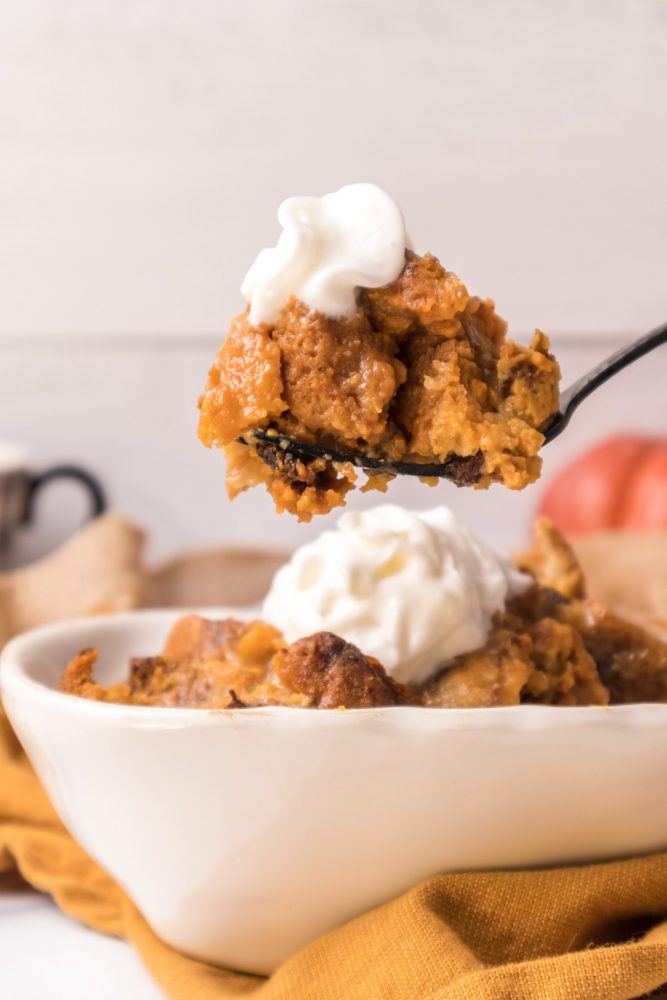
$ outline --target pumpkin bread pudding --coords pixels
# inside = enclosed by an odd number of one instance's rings
[[[447,463],[455,484],[487,489],[494,481],[516,491],[539,478],[543,432],[557,411],[560,373],[544,333],[536,332],[528,348],[506,339],[506,324],[495,312],[493,301],[470,295],[461,280],[430,254],[419,256],[408,249],[401,251],[397,268],[378,272],[373,288],[365,270],[335,311],[320,289],[327,280],[337,295],[349,271],[306,261],[299,260],[298,276],[311,265],[318,283],[285,282],[286,262],[270,263],[270,278],[282,285],[271,288],[271,307],[257,308],[257,276],[247,310],[235,319],[213,365],[200,402],[199,438],[206,446],[223,448],[227,459],[227,485],[230,497],[263,482],[280,512],[289,511],[305,522],[345,503],[345,495],[356,485],[358,472],[351,463],[293,456],[285,447],[287,437],[340,452],[387,461],[387,474],[370,473],[363,489],[386,490],[392,462]],[[361,238],[356,230],[350,235],[337,218],[323,220],[310,205],[309,235],[320,226],[323,245],[334,227],[336,254],[344,235],[355,248]],[[370,185],[355,185],[322,199],[289,199],[318,203],[358,188],[372,188],[371,200],[379,190]],[[391,206],[383,204],[368,226],[380,229]],[[269,435],[269,442],[252,436],[257,429]],[[402,232],[392,234],[392,245],[406,239]]]
[[[558,409],[559,366],[549,351],[549,339],[538,331],[525,349],[505,338],[506,324],[495,312],[493,302],[470,296],[462,282],[430,255],[420,257],[408,252],[404,271],[394,283],[378,289],[359,289],[357,313],[350,317],[333,318],[311,310],[295,297],[290,299],[275,325],[252,325],[247,311],[235,319],[214,363],[200,405],[199,435],[204,445],[223,447],[227,460],[227,480],[230,497],[262,482],[272,495],[278,511],[289,511],[304,521],[344,504],[345,494],[356,484],[358,471],[351,465],[294,457],[280,446],[281,435],[331,448],[394,461],[433,463],[455,459],[453,478],[457,484],[485,488],[495,481],[518,490],[539,478],[543,430]],[[252,430],[275,430],[277,443],[253,442]],[[389,476],[369,475],[365,488],[385,489]]]
[[[600,705],[667,700],[667,644],[655,634],[612,613],[586,597],[583,576],[570,547],[546,519],[538,521],[536,550],[520,562],[529,573],[529,585],[508,600],[504,610],[496,614],[483,646],[439,665],[423,683],[398,683],[379,662],[339,636],[324,631],[287,643],[279,629],[264,622],[211,621],[190,614],[175,624],[160,655],[131,661],[128,681],[105,687],[96,683],[91,674],[98,655],[95,650],[83,650],[64,670],[60,690],[89,699],[127,704],[226,709],[273,705],[327,709],[414,705],[428,707],[492,707],[534,703],[565,706]]]

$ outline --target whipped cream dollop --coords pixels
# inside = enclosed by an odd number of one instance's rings
[[[394,281],[403,270],[407,241],[404,220],[396,204],[381,188],[369,183],[359,183],[346,186],[322,197],[301,196],[285,199],[278,209],[278,219],[283,229],[275,247],[262,250],[246,275],[240,291],[250,304],[250,319],[253,324],[276,322],[281,311],[291,296],[296,296],[311,308],[331,316],[351,315],[356,309],[355,288],[375,288]]]
[[[493,615],[505,607],[506,599],[526,588],[531,579],[474,537],[446,506],[423,512],[412,512],[393,505],[382,505],[364,512],[347,512],[340,517],[335,530],[328,530],[296,551],[289,562],[276,573],[262,609],[262,617],[281,629],[290,642],[321,630],[333,632],[358,646],[364,654],[376,657],[393,677],[404,683],[420,683],[454,657],[483,646],[490,629]]]

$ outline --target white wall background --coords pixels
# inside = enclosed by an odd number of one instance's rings
[[[258,249],[276,238],[276,203],[290,193],[321,193],[354,179],[376,180],[402,204],[416,248],[433,250],[476,291],[493,295],[518,336],[538,325],[556,334],[567,372],[576,373],[620,338],[642,332],[667,317],[667,4],[662,0],[459,0],[19,0],[0,0],[0,436],[24,441],[40,465],[62,457],[87,462],[102,474],[117,505],[152,527],[155,554],[216,540],[294,545],[310,531],[274,515],[267,499],[257,492],[229,507],[223,495],[223,463],[195,441],[195,400],[229,318],[241,305],[237,286]],[[633,425],[665,431],[665,359],[647,362],[587,410],[564,445],[554,445],[548,468],[609,428]],[[536,493],[473,495],[445,489],[476,524],[510,545],[522,537]],[[80,515],[66,490],[39,542],[45,545]],[[446,497],[402,483],[392,497],[424,505]]]
[[[416,247],[435,250],[476,289],[494,293],[518,329],[629,331],[651,325],[663,311],[667,251],[667,3],[657,0],[241,0],[0,0],[0,218],[1,330],[19,331],[221,331],[239,302],[237,288],[246,267],[262,244],[274,240],[276,203],[290,193],[322,193],[352,179],[372,179],[387,187],[403,206]]]

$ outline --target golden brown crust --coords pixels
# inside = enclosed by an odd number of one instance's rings
[[[586,648],[595,661],[602,681],[609,691],[611,703],[616,704],[643,702],[667,702],[667,643],[647,629],[635,623],[630,622],[592,601],[582,602],[572,602],[563,608],[560,616],[579,633]]]
[[[434,255],[426,254],[420,257],[408,250],[404,269],[395,282],[377,289],[360,289],[358,296],[359,304],[368,317],[374,329],[384,332],[394,337],[401,337],[418,325],[445,336],[458,336],[458,328],[455,317],[466,309],[469,300],[468,291],[457,275],[444,269]]]
[[[553,616],[541,617],[534,621],[516,614],[501,615],[483,648],[459,658],[438,677],[426,686],[424,694],[425,703],[433,707],[452,706],[482,707],[526,703],[539,703],[549,705],[606,705],[609,701],[609,694],[600,677],[596,663],[576,629],[560,620],[560,606],[557,602],[551,609]]]
[[[586,591],[583,572],[572,548],[549,518],[541,516],[536,519],[534,530],[534,549],[518,558],[519,568],[531,573],[541,586],[556,590],[565,597],[580,599],[586,597]]]
[[[61,680],[61,690],[90,699],[142,705],[218,708],[237,701],[265,704],[273,701],[273,687],[267,676],[273,655],[284,643],[279,631],[264,622],[245,623],[229,619],[217,623],[192,615],[177,621],[167,639],[162,654],[154,657],[135,658],[131,662],[128,682],[107,687],[96,684],[92,679],[92,668],[98,657],[97,650],[84,650],[68,665]],[[286,702],[302,703],[297,699],[286,698]]]
[[[422,696],[424,704],[429,707],[488,707],[519,704],[523,690],[533,669],[530,657],[530,643],[528,639],[507,629],[497,629],[492,633],[483,649],[459,657],[439,676],[425,685]]]
[[[131,699],[131,692],[129,684],[121,683],[108,686],[102,686],[95,682],[92,677],[94,665],[100,659],[98,650],[88,648],[83,650],[67,665],[60,680],[59,691],[88,699],[118,703],[128,703]]]
[[[237,646],[248,630],[248,625],[233,619],[226,619],[218,621],[209,620],[195,614],[191,614],[179,619],[172,628],[166,640],[161,654],[164,659],[173,662],[177,662],[219,655],[224,651]],[[274,637],[269,635],[269,640]]]
[[[230,496],[263,481],[279,507],[305,519],[344,503],[345,494],[354,484],[354,476],[334,471],[305,487],[287,465],[273,462],[258,448],[245,461],[234,442],[254,429],[273,428],[283,434],[338,450],[358,452],[392,461],[437,462],[459,455],[463,461],[458,482],[486,489],[494,481],[519,490],[539,476],[542,428],[557,409],[560,371],[544,334],[537,332],[528,348],[505,340],[506,324],[496,315],[492,301],[469,296],[459,277],[445,270],[434,256],[407,253],[404,271],[392,285],[358,291],[358,310],[352,317],[332,318],[313,311],[292,297],[274,327],[252,327],[247,312],[236,318],[213,366],[200,405],[199,435],[204,444],[225,447],[229,462],[228,479]],[[387,483],[372,477],[367,489]]]
[[[96,650],[84,650],[66,667],[61,680],[60,690],[89,699],[130,704],[175,707],[230,708],[277,704],[300,707],[347,708],[377,707],[415,702],[415,693],[392,680],[377,661],[366,657],[353,645],[329,633],[318,633],[287,646],[278,630],[260,621],[245,623],[231,619],[215,622],[190,614],[173,625],[160,656],[132,659],[128,682],[105,687],[92,680],[92,669],[99,656]]]
[[[355,646],[329,632],[321,632],[300,640],[278,653],[274,660],[274,668],[278,679],[288,689],[306,694],[312,699],[311,704],[321,708],[345,707],[349,708],[378,707],[408,703],[415,698],[408,689],[392,680],[377,661],[364,655]]]
[[[425,686],[424,702],[432,706],[466,705],[481,706],[533,703],[556,705],[600,705],[644,701],[667,701],[667,645],[642,627],[621,618],[586,598],[583,575],[572,549],[548,518],[539,518],[535,528],[536,550],[520,560],[520,566],[535,576],[535,585],[510,600],[505,613],[499,617],[483,648],[459,658]]]

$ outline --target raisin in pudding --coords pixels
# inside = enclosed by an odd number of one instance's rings
[[[249,306],[233,322],[213,365],[200,404],[199,437],[206,446],[223,448],[227,459],[227,483],[230,497],[263,482],[280,511],[288,511],[305,521],[345,503],[345,494],[356,485],[359,472],[348,462],[293,457],[280,443],[287,438],[392,462],[449,463],[455,483],[482,489],[495,482],[519,490],[539,477],[544,429],[557,411],[560,373],[546,336],[538,330],[527,348],[506,338],[506,323],[496,314],[492,300],[470,295],[461,280],[430,254],[420,255],[410,250],[401,213],[388,195],[372,184],[356,184],[320,198],[294,197],[282,203],[277,216],[284,229],[275,248],[262,250],[241,287]],[[390,475],[370,474],[363,488],[386,490]],[[252,437],[257,429],[272,434],[276,443]]]
[[[191,614],[176,622],[159,655],[134,659],[125,682],[103,687],[93,679],[96,650],[83,650],[64,670],[60,690],[86,698],[128,704],[232,709],[277,705],[295,708],[350,709],[407,705],[428,708],[492,707],[533,703],[572,706],[667,700],[667,645],[661,636],[622,618],[586,597],[584,578],[570,547],[546,518],[537,521],[535,550],[514,566],[474,538],[445,507],[415,514],[387,504],[364,513],[344,513],[337,527],[302,548],[277,573],[256,621],[210,620]]]

